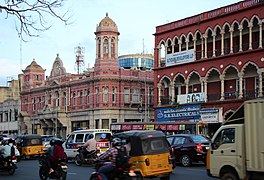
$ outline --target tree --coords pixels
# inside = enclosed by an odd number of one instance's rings
[[[48,30],[52,25],[46,19],[52,17],[58,19],[67,25],[70,18],[68,11],[61,13],[59,11],[63,6],[64,0],[6,0],[1,4],[0,2],[0,13],[6,12],[6,18],[7,20],[10,16],[14,16],[19,23],[18,27],[16,24],[16,29],[20,38],[24,39],[24,35],[31,37],[35,37],[39,36],[39,32]]]

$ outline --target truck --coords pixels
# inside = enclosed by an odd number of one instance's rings
[[[210,147],[207,154],[206,167],[208,176],[213,177],[221,178],[223,180],[255,179],[260,180],[264,180],[264,98],[256,98],[258,99],[249,100],[245,101],[222,125],[215,133],[211,140]]]

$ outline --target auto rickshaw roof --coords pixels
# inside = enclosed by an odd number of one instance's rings
[[[122,139],[122,138],[126,139],[136,137],[141,139],[145,139],[153,137],[153,138],[156,137],[162,137],[164,136],[165,138],[165,134],[161,131],[153,130],[132,130],[130,131],[126,131],[114,134],[113,136],[116,137],[118,137]]]

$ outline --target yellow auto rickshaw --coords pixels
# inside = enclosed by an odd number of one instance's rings
[[[37,157],[44,153],[43,148],[42,140],[41,135],[35,134],[30,134],[26,135],[19,135],[16,139],[17,147],[20,153],[20,156],[25,159],[33,157]]]
[[[144,130],[140,131],[129,131],[117,133],[112,136],[117,137],[124,141],[126,146],[131,146],[129,154],[130,158],[129,163],[132,163],[131,169],[133,169],[137,176],[137,179],[149,178],[153,178],[157,177],[163,180],[169,180],[171,174],[173,170],[173,163],[172,158],[170,152],[170,147],[168,142],[163,132],[154,130]]]

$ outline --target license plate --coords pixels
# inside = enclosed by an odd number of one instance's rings
[[[66,165],[62,165],[61,168],[63,169],[67,169],[67,166]]]
[[[14,163],[18,161],[16,160],[12,160],[13,163],[14,161]]]

